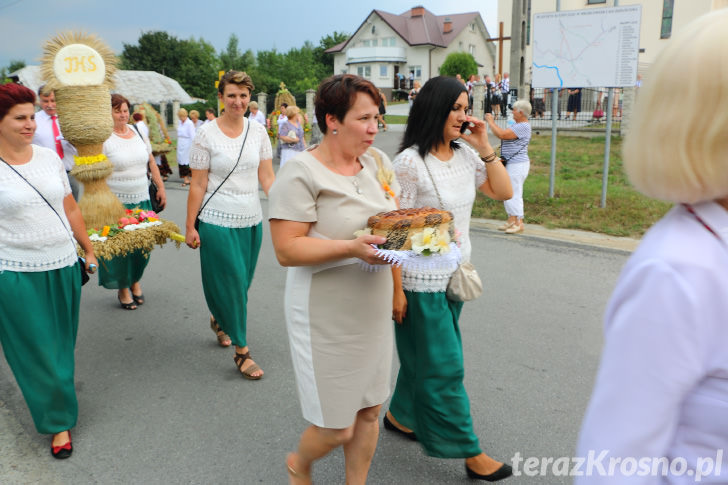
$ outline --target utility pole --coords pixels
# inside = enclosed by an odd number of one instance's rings
[[[526,93],[525,80],[526,72],[525,68],[526,46],[526,24],[528,20],[528,9],[527,7],[529,0],[512,0],[512,7],[511,31],[510,54],[510,68],[509,72],[510,76],[511,87],[516,87],[518,91],[517,95],[519,99],[528,99],[528,93]]]

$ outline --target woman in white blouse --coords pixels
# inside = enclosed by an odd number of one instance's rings
[[[31,144],[35,130],[35,94],[29,89],[13,82],[0,87],[0,216],[0,336],[3,352],[27,403],[38,433],[52,434],[51,455],[59,459],[70,457],[73,449],[69,430],[75,426],[79,413],[74,381],[74,351],[78,325],[81,290],[81,278],[75,246],[77,242],[85,251],[87,272],[97,262],[79,209],[72,195],[63,164],[55,151]]]
[[[258,189],[259,184],[267,194],[275,178],[272,166],[272,147],[265,127],[244,117],[254,86],[247,73],[230,70],[220,79],[217,95],[225,107],[223,115],[198,129],[190,155],[192,182],[187,204],[186,243],[190,248],[200,248],[201,271],[204,294],[211,314],[210,322],[221,346],[235,345],[234,360],[243,377],[256,381],[263,376],[263,371],[250,357],[246,334],[248,293],[254,274],[262,238],[262,212]],[[195,223],[199,213],[199,225]]]
[[[114,125],[112,134],[104,143],[102,151],[113,165],[113,171],[106,181],[110,189],[127,209],[152,210],[148,188],[147,170],[151,172],[152,179],[158,187],[157,198],[162,205],[166,204],[166,193],[158,167],[152,155],[152,150],[149,140],[141,135],[129,122],[129,101],[121,94],[113,94],[111,98],[112,114]],[[117,256],[110,260],[104,260],[99,271],[99,284],[108,289],[117,289],[120,306],[127,310],[134,310],[145,302],[140,282],[150,257],[141,250],[136,250],[125,256]]]
[[[464,458],[467,475],[472,478],[494,481],[510,476],[512,468],[491,458],[483,452],[473,431],[468,398],[463,382],[464,374],[462,348],[458,320],[463,303],[449,300],[446,295],[446,288],[453,269],[394,270],[395,288],[393,312],[400,369],[396,387],[384,421],[385,428],[418,439],[430,456],[445,458]],[[453,213],[456,232],[459,236],[463,261],[469,261],[471,249],[469,234],[470,215],[477,191],[497,200],[509,199],[512,194],[511,184],[504,166],[499,162],[488,140],[486,125],[483,121],[467,116],[468,98],[466,87],[454,78],[440,76],[430,79],[421,89],[412,106],[400,152],[394,160],[395,171],[401,187],[400,208],[436,207]],[[464,124],[469,124],[467,135],[460,132]],[[460,142],[459,137],[468,142],[476,151]]]
[[[180,178],[183,178],[182,188],[190,185],[190,171],[189,160],[190,148],[195,135],[195,126],[188,116],[187,110],[183,108],[179,108],[178,113],[179,121],[177,127],[177,160]]]
[[[605,313],[604,348],[593,394],[585,416],[576,456],[597,458],[599,464],[576,479],[575,484],[637,483],[642,484],[728,483],[728,466],[723,462],[728,441],[728,213],[728,94],[728,50],[715,47],[728,45],[728,10],[723,9],[700,17],[678,32],[653,63],[640,92],[623,150],[625,168],[632,184],[645,195],[677,203],[666,216],[648,231],[622,271]],[[686,105],[664,101],[674,94],[674,70],[677,65],[691,73],[690,82],[683,86],[690,100],[711,92],[709,102]]]

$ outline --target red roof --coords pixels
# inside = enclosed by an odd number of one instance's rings
[[[478,12],[442,15],[435,15],[427,9],[421,8],[423,15],[411,16],[416,7],[398,15],[393,14],[376,9],[371,12],[376,14],[386,23],[405,41],[411,46],[422,45],[431,45],[439,47],[447,47],[454,38],[473,21],[481,17]],[[346,46],[353,36],[346,41],[336,45],[326,50],[327,53],[334,53],[342,51]],[[444,24],[446,19],[450,19],[452,27],[448,33],[444,33]],[[361,29],[363,22],[357,29],[357,33]]]

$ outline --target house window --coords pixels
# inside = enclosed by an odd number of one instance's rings
[[[369,40],[362,40],[362,46],[367,47],[369,47],[371,45],[371,41]]]
[[[387,46],[395,47],[395,38],[393,37],[388,37],[390,38],[386,38],[382,39],[382,46],[386,47]]]
[[[469,25],[471,32],[475,32],[476,30],[476,25],[473,21],[473,23],[470,23]]]
[[[377,47],[378,45],[378,39],[372,39],[372,45],[373,47]]]
[[[606,0],[588,0],[587,4],[605,4],[606,2]]]
[[[422,66],[417,65],[419,66],[409,66],[408,71],[414,71],[414,78],[417,79],[421,79],[422,75],[421,73],[422,69]]]
[[[380,77],[387,77],[388,75],[388,67],[386,64],[382,64],[381,66],[380,64]]]
[[[367,65],[363,66],[358,66],[357,69],[357,75],[361,77],[368,78],[372,77],[371,76],[371,66]]]
[[[470,44],[468,47],[468,52],[475,57],[475,45]]]
[[[663,39],[670,38],[671,36],[672,25],[674,5],[674,0],[663,0],[663,7],[661,23],[661,31],[660,38]]]

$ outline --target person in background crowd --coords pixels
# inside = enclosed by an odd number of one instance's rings
[[[262,112],[259,109],[257,101],[251,101],[248,106],[250,113],[248,118],[259,123],[260,124],[265,127],[266,125],[266,119]]]
[[[528,175],[530,168],[530,160],[528,156],[528,147],[531,137],[531,126],[528,120],[532,107],[527,100],[518,100],[513,104],[512,109],[514,123],[505,129],[498,126],[494,121],[491,115],[486,114],[485,119],[494,135],[502,140],[501,149],[501,158],[507,160],[506,169],[510,178],[513,193],[512,197],[504,201],[504,207],[508,216],[506,223],[498,228],[508,234],[513,234],[523,232],[525,228],[523,221],[524,214],[523,191],[524,182]]]
[[[577,115],[581,110],[581,102],[582,92],[581,88],[569,88],[568,91],[569,96],[567,102],[567,120],[569,112],[573,114],[572,120],[576,120]]]
[[[203,124],[206,124],[216,119],[215,110],[211,108],[207,108],[205,112],[206,118],[206,119]]]
[[[166,203],[166,192],[159,170],[153,157],[149,139],[144,137],[129,125],[129,102],[124,96],[115,93],[111,97],[111,107],[113,123],[112,135],[103,143],[103,153],[113,165],[113,171],[106,181],[109,188],[127,209],[153,210],[149,198],[147,171],[151,173],[152,180],[158,187],[157,198],[163,207]],[[140,282],[149,260],[149,256],[138,249],[124,256],[117,256],[110,260],[103,260],[99,271],[99,285],[109,289],[117,289],[117,295],[121,308],[128,310],[134,310],[145,302]]]
[[[678,30],[649,67],[649,80],[641,89],[623,145],[624,168],[632,185],[645,195],[675,204],[666,215],[647,232],[621,272],[604,314],[604,345],[592,396],[581,428],[576,457],[598,456],[602,464],[620,463],[603,474],[595,472],[575,479],[574,485],[728,483],[728,467],[721,461],[728,439],[728,353],[725,348],[728,341],[728,153],[728,50],[715,47],[728,45],[728,9],[707,13]],[[690,74],[688,82],[680,85],[680,95],[691,101],[710,93],[708,103],[674,103],[676,66]]]
[[[387,132],[387,124],[385,118],[386,111],[387,105],[386,95],[379,89],[380,100],[379,105],[379,112],[377,117],[378,123],[378,128],[380,123],[384,131]]]
[[[179,174],[183,179],[182,188],[190,185],[189,151],[195,134],[195,126],[188,117],[187,109],[180,108],[178,112],[179,121],[177,127],[177,161],[179,170]]]
[[[354,236],[354,232],[365,227],[368,218],[376,213],[395,209],[399,186],[395,178],[386,192],[377,177],[379,171],[392,173],[390,161],[384,153],[371,146],[377,133],[378,90],[370,81],[357,76],[346,74],[329,77],[319,85],[315,98],[316,114],[324,136],[321,144],[292,158],[280,171],[269,197],[271,235],[277,258],[288,270],[284,302],[287,328],[303,417],[312,424],[303,432],[296,451],[286,458],[290,484],[310,484],[312,464],[338,447],[343,447],[346,475],[342,483],[364,485],[379,436],[378,415],[389,394],[391,385],[392,340],[391,311],[393,286],[391,271],[363,271],[358,263],[384,264],[370,244],[384,242],[384,238],[371,235]]]
[[[98,264],[80,211],[72,195],[63,164],[55,150],[31,144],[36,127],[33,91],[19,84],[10,83],[0,86],[0,208],[0,340],[4,355],[20,387],[38,433],[52,435],[50,449],[52,456],[58,459],[69,458],[73,452],[70,431],[77,423],[78,407],[74,378],[74,352],[78,327],[81,292],[81,271],[76,250],[76,242],[85,252],[85,271],[90,273]],[[5,435],[4,439],[11,440],[11,436]]]
[[[533,115],[539,118],[543,118],[545,110],[545,106],[544,97],[545,95],[544,88],[533,88]]]
[[[226,347],[235,344],[234,362],[242,377],[251,380],[261,379],[265,373],[250,356],[247,338],[247,313],[248,293],[254,275],[262,240],[262,209],[259,196],[259,185],[267,195],[275,177],[272,166],[272,148],[265,126],[245,118],[254,86],[251,78],[245,72],[230,70],[225,73],[218,83],[218,98],[225,106],[225,110],[219,118],[201,127],[195,137],[190,156],[192,183],[188,194],[185,242],[192,249],[200,248],[201,277],[206,302],[211,313],[210,327],[215,332],[220,346]],[[221,263],[221,254],[226,261]]]
[[[415,77],[414,75],[414,71],[410,71],[409,74],[409,89],[414,89],[414,81]]]
[[[400,367],[395,390],[384,420],[385,428],[419,441],[428,455],[441,458],[463,458],[468,477],[490,481],[504,479],[512,474],[511,466],[495,460],[484,453],[473,430],[469,399],[464,386],[462,343],[458,321],[464,303],[448,299],[445,290],[455,268],[394,268],[393,316]],[[508,175],[489,142],[485,122],[466,115],[468,100],[465,86],[452,77],[438,76],[425,83],[410,112],[400,151],[393,163],[397,179],[403,188],[399,204],[403,208],[434,207],[453,212],[455,233],[460,233],[459,239],[463,262],[470,260],[471,246],[469,235],[471,213],[477,190],[495,200],[510,199],[512,192]],[[469,133],[461,134],[461,125],[469,123]],[[460,142],[461,137],[469,146]]]
[[[80,183],[69,173],[75,167],[74,155],[77,155],[77,151],[73,145],[63,138],[58,119],[54,92],[46,89],[45,84],[38,89],[38,102],[41,109],[36,115],[35,119],[37,127],[33,139],[33,144],[45,147],[51,149],[56,152],[63,162],[65,170],[71,189],[74,200],[78,201],[80,192]]]
[[[304,137],[303,119],[297,106],[289,106],[286,110],[286,116],[287,120],[280,126],[279,139],[282,147],[280,163],[280,168],[292,157],[306,148]]]
[[[504,72],[502,80],[500,85],[501,97],[500,104],[501,102],[501,113],[504,118],[508,117],[507,116],[508,105],[510,93],[510,81],[508,72]]]
[[[144,119],[144,115],[140,112],[136,112],[132,114],[132,117],[134,124],[140,133],[144,138],[149,139],[149,129]]]
[[[494,84],[491,79],[489,75],[485,75],[484,79],[485,87],[484,113],[492,113],[493,109],[493,104],[492,95],[494,87]]]
[[[493,83],[492,94],[492,104],[494,116],[497,120],[501,113],[501,75],[497,73],[495,76],[495,79]]]
[[[414,88],[412,88],[409,92],[408,96],[408,100],[410,107],[411,108],[414,101],[421,87],[419,81],[414,82]]]
[[[191,110],[189,113],[189,117],[195,128],[195,130],[202,126],[203,122],[200,118],[199,112],[196,110]]]

